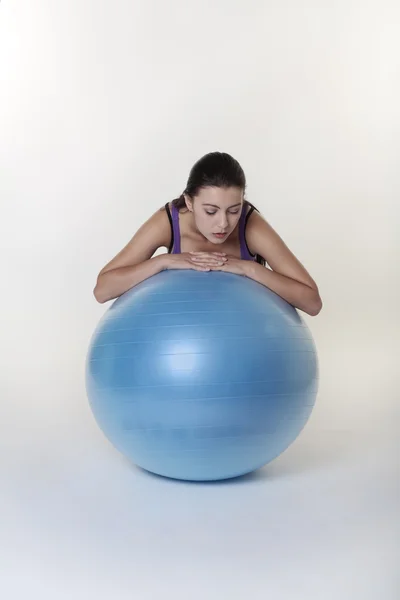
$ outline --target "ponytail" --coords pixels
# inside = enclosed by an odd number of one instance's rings
[[[173,200],[172,199],[172,204],[179,210],[186,208],[186,203],[184,195],[185,192],[178,197]]]

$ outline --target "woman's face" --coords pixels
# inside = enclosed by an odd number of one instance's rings
[[[206,239],[215,244],[220,244],[224,242],[234,230],[239,220],[243,205],[244,197],[243,190],[237,187],[222,188],[218,187],[207,187],[201,189],[193,201],[189,196],[185,195],[187,208],[193,213],[196,226],[199,231]]]

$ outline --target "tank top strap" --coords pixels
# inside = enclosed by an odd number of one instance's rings
[[[245,201],[243,205],[242,211],[239,222],[239,237],[241,257],[242,260],[250,260],[254,261],[257,257],[255,255],[251,254],[248,248],[246,240],[245,233],[247,221],[249,217],[255,208],[246,201]]]
[[[171,246],[172,248],[171,253],[176,254],[181,253],[180,234],[179,217],[179,211],[173,203],[171,206],[172,230],[172,235],[173,237]]]

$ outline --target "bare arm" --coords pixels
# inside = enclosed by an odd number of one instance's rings
[[[265,258],[272,270],[266,269],[255,263],[246,265],[247,269],[251,271],[250,277],[270,288],[290,303],[311,315],[316,316],[322,310],[322,302],[317,284],[300,261],[291,251],[279,235],[272,227],[259,213],[253,212],[249,219],[246,231],[247,240],[250,248],[255,254],[259,254]]]
[[[169,220],[164,209],[154,214],[137,232],[123,250],[106,265],[100,272],[93,292],[97,301],[103,303],[115,298],[122,294],[144,280],[164,270],[173,269],[191,269],[199,271],[209,271],[213,265],[220,265],[226,260],[225,255],[218,252],[207,253],[207,264],[194,261],[191,253],[170,254],[166,253],[153,257],[156,250],[161,247],[169,247],[171,240],[171,232]]]
[[[156,250],[161,247],[168,247],[171,240],[171,232],[168,217],[165,211],[160,210],[155,213],[142,225],[129,242],[109,263],[105,265],[98,275],[96,285],[93,291],[96,300],[101,303],[106,302],[119,296],[142,281],[163,270],[165,266],[166,254],[152,257]]]
[[[98,276],[98,280],[93,293],[96,299],[100,303],[104,303],[121,295],[128,290],[146,279],[164,270],[166,262],[165,259],[166,254],[161,254],[138,264],[125,266],[109,270]]]

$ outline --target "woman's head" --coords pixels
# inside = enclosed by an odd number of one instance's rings
[[[219,152],[214,152],[205,155],[195,163],[190,172],[186,187],[181,197],[173,202],[179,208],[187,207],[193,214],[196,227],[203,236],[215,244],[222,243],[234,230],[239,220],[243,204],[246,185],[245,175],[238,161],[228,154]]]

